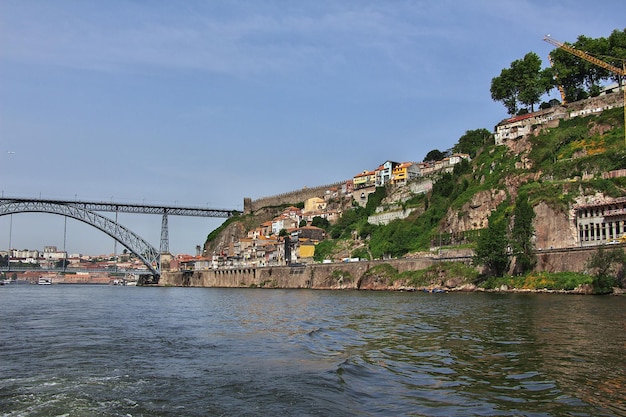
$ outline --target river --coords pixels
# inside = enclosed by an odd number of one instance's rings
[[[626,416],[626,297],[542,294],[424,293],[248,289],[156,288],[73,285],[8,285],[0,288],[0,416],[507,416]]]

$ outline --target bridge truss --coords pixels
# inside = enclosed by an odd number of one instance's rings
[[[145,283],[157,283],[161,273],[160,253],[169,253],[169,237],[167,216],[170,214],[174,215],[212,217],[230,217],[240,213],[234,210],[199,208],[190,208],[171,206],[161,206],[104,202],[97,202],[19,198],[9,198],[1,197],[0,202],[0,216],[18,213],[31,212],[39,212],[55,214],[70,217],[88,224],[100,230],[122,244],[145,264],[152,274],[152,281]],[[160,251],[155,248],[138,235],[115,221],[99,214],[94,211],[154,214],[162,214],[162,222]]]

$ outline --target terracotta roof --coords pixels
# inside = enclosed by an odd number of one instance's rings
[[[311,226],[303,226],[301,227],[300,228],[300,229],[317,230],[324,230],[320,228],[319,227]]]

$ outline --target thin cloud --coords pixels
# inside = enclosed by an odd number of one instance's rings
[[[145,13],[140,9],[123,9],[116,15],[98,16],[93,10],[91,14],[76,16],[66,9],[47,10],[53,16],[44,16],[36,9],[15,19],[4,18],[1,55],[4,59],[103,71],[123,71],[138,66],[200,70],[231,74],[278,73],[296,71],[317,66],[321,63],[340,66],[362,54],[384,55],[397,65],[411,67],[402,61],[411,61],[404,50],[408,47],[419,47],[419,39],[446,36],[445,31],[424,27],[418,30],[406,21],[406,13],[389,12],[384,8],[353,8],[346,7],[320,11],[314,16],[288,12],[273,14],[259,10],[227,17],[213,16],[197,11],[191,18],[187,15],[175,15],[166,21],[151,18],[155,12]],[[423,18],[424,10],[407,8],[407,13]]]

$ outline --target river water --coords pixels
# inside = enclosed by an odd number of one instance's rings
[[[244,289],[165,288],[53,285],[9,285],[0,288],[0,416],[544,416],[626,416],[626,297],[600,296],[462,293],[438,294],[382,292]]]

